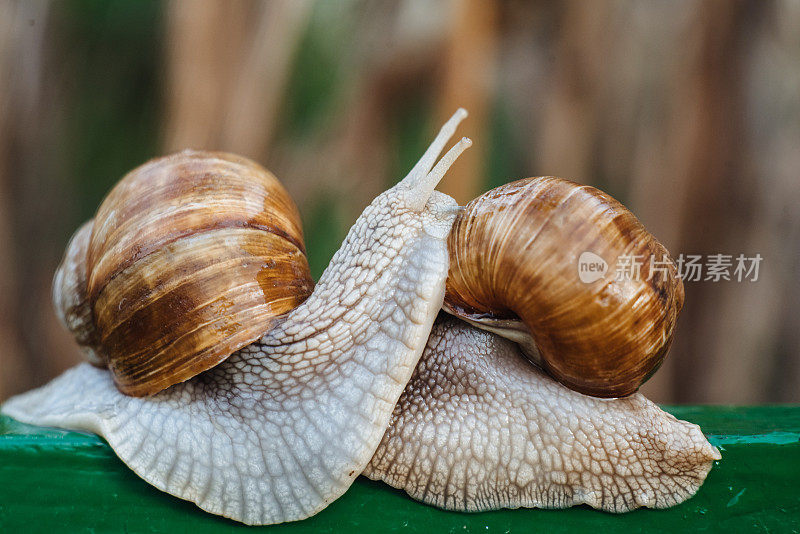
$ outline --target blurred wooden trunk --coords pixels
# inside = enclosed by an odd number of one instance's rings
[[[48,66],[48,17],[51,6],[45,2],[13,2],[0,5],[0,94],[2,98],[0,109],[0,360],[0,400],[44,382],[78,361],[78,352],[67,333],[58,323],[52,309],[50,291],[52,275],[61,252],[54,246],[62,230],[56,226],[68,204],[63,201],[70,196],[62,189],[57,162],[47,150],[56,144],[59,107],[65,105],[57,97]]]
[[[128,144],[137,135],[154,140],[149,150],[159,153],[190,147],[228,150],[255,158],[282,179],[302,211],[313,271],[319,273],[364,205],[408,171],[444,119],[461,105],[471,112],[461,131],[476,143],[454,167],[440,188],[464,203],[491,186],[527,176],[553,174],[598,186],[625,202],[673,254],[762,254],[759,282],[689,282],[672,352],[643,392],[661,402],[731,402],[800,401],[800,316],[794,311],[800,298],[800,104],[800,2],[698,0],[679,6],[658,1],[534,2],[319,2],[284,0],[273,2],[200,0],[159,5],[112,3],[93,10],[66,4],[11,2],[0,4],[0,337],[0,398],[42,383],[78,359],[76,350],[50,309],[50,280],[71,229],[77,226],[88,183],[101,190],[145,158]],[[111,49],[97,61],[124,56],[126,46],[152,43],[151,33],[102,36],[85,32],[110,22],[146,26],[162,15],[163,42],[143,69],[161,99],[153,105],[112,111],[127,93],[126,65],[91,77],[74,69],[94,49]],[[100,121],[78,121],[70,112],[93,115],[96,106],[122,122],[111,165],[92,166]],[[122,80],[88,98],[75,76]],[[158,107],[155,125],[137,126],[138,113]],[[71,141],[95,135],[82,160]],[[139,20],[120,16],[123,10],[153,9]]]

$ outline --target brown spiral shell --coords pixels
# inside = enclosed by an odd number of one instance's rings
[[[449,238],[451,262],[443,308],[475,325],[498,332],[521,343],[529,355],[556,379],[576,391],[599,397],[617,397],[632,394],[660,365],[672,341],[674,326],[683,302],[683,285],[666,250],[621,203],[599,190],[554,177],[523,179],[492,190],[469,203],[457,218]],[[605,276],[584,284],[579,275],[579,260],[586,251],[598,256],[609,266]],[[627,276],[617,276],[615,267],[623,256],[631,264],[639,264],[639,277],[631,269]]]
[[[149,161],[127,174],[104,199],[93,221],[76,232],[54,280],[54,299],[59,316],[85,348],[93,363],[106,362],[120,391],[133,396],[150,395],[207,370],[267,332],[277,317],[299,305],[313,290],[297,208],[277,179],[262,167],[248,159],[226,153],[187,151]]]

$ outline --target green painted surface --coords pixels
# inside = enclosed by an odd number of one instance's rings
[[[722,449],[722,457],[695,498],[669,510],[639,510],[619,516],[580,507],[567,510],[505,510],[473,514],[446,512],[417,503],[403,493],[360,477],[346,494],[321,513],[305,521],[263,528],[276,532],[355,532],[360,531],[403,532],[594,532],[598,534],[671,531],[758,532],[800,532],[800,407],[667,407],[676,416],[700,424],[711,441]],[[119,461],[104,441],[94,436],[28,426],[0,416],[0,532],[184,532],[196,534],[242,528],[258,530],[204,513],[193,505],[160,492],[140,480]]]

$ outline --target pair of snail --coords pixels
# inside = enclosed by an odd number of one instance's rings
[[[55,276],[54,300],[60,319],[71,329],[93,365],[81,364],[42,388],[9,400],[2,411],[25,422],[94,431],[104,436],[118,455],[145,480],[206,510],[255,525],[307,518],[337,499],[360,473],[406,490],[411,496],[441,507],[466,510],[527,506],[554,507],[582,503],[613,511],[672,505],[694,494],[719,454],[694,425],[676,420],[634,392],[657,369],[669,347],[684,293],[674,268],[637,278],[608,278],[585,284],[578,279],[577,257],[588,249],[612,265],[623,255],[663,258],[668,253],[623,205],[598,190],[553,177],[520,180],[490,191],[461,208],[434,187],[470,141],[462,138],[437,164],[437,159],[467,112],[459,110],[447,123],[409,175],[366,207],[316,286],[310,277],[297,209],[279,182],[257,163],[230,154],[188,151],[148,162],[125,176],[104,200],[94,218],[77,231]]]
[[[95,364],[107,364],[121,392],[135,396],[150,395],[207,370],[266,333],[275,320],[307,299],[314,287],[306,260],[299,214],[284,188],[268,171],[249,160],[228,154],[187,151],[149,162],[128,174],[107,196],[93,220],[78,231],[56,276],[55,303],[62,321],[70,327]],[[599,190],[553,177],[520,180],[484,194],[459,211],[447,242],[450,258],[443,309],[475,325],[518,339],[552,376],[575,391],[602,397],[631,395],[660,364],[670,344],[683,297],[682,283],[673,268],[663,274],[591,284],[578,284],[577,259],[582,251],[592,250],[612,265],[624,254],[663,258],[668,253],[625,207]]]

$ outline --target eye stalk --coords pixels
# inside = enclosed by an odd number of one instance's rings
[[[449,120],[443,125],[435,139],[417,163],[403,180],[395,187],[408,190],[404,196],[407,206],[415,211],[423,210],[433,191],[452,165],[464,151],[472,145],[472,141],[466,136],[459,140],[437,163],[436,161],[447,143],[455,133],[457,126],[469,115],[465,109],[459,108]]]

